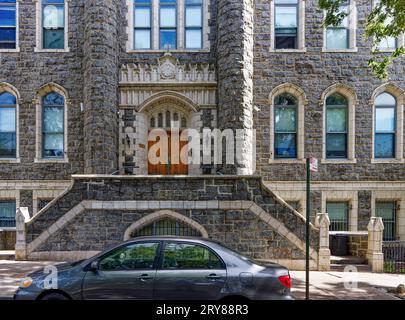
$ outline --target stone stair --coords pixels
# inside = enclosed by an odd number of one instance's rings
[[[0,249],[0,261],[9,260],[15,260],[15,251],[1,251]]]
[[[371,266],[368,265],[366,260],[364,258],[353,256],[331,256],[331,271],[339,272],[343,272],[347,266],[354,266],[360,272],[371,272]]]

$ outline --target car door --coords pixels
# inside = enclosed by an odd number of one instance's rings
[[[129,244],[115,249],[104,255],[98,259],[98,266],[97,270],[87,272],[83,280],[82,289],[82,295],[83,299],[140,299],[145,300],[153,298],[153,288],[156,272],[160,242],[156,241],[148,241]]]
[[[187,242],[166,241],[162,251],[162,255],[156,277],[154,287],[154,295],[155,299],[194,300],[200,299],[205,300],[215,300],[221,298],[221,291],[225,285],[227,274],[224,262],[221,259],[215,252],[206,246],[200,244]]]

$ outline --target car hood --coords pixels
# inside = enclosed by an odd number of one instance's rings
[[[53,266],[57,268],[58,273],[71,270],[71,269],[75,268],[81,264],[84,260],[81,260],[76,262],[70,263],[59,263],[51,264],[47,265],[42,268],[27,275],[28,277],[35,278],[47,276],[50,273],[45,273],[45,268],[48,267]]]

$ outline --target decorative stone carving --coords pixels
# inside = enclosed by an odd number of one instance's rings
[[[180,64],[178,60],[169,53],[167,53],[158,59],[157,64],[153,65],[144,63],[123,65],[121,66],[120,79],[120,84],[124,85],[148,83],[165,83],[169,82],[174,83],[187,83],[210,84],[216,84],[216,73],[215,66],[212,64],[203,63],[189,64]]]
[[[158,59],[159,63],[159,68],[161,79],[165,80],[170,79],[174,79],[176,76],[176,69],[177,61],[170,53],[166,53],[164,56]]]

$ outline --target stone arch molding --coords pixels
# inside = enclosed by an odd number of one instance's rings
[[[162,91],[150,97],[139,106],[138,111],[140,113],[146,113],[146,114],[150,112],[157,107],[159,107],[163,104],[167,103],[174,104],[182,108],[189,113],[196,113],[200,111],[200,109],[198,105],[194,103],[191,99],[180,93],[173,91]]]
[[[357,95],[354,89],[347,85],[340,83],[335,83],[327,88],[322,94],[320,102],[321,105],[324,105],[327,98],[331,95],[335,93],[339,93],[343,95],[349,100],[349,104],[353,104],[353,105],[357,103]]]
[[[157,221],[166,218],[171,218],[180,221],[189,225],[195,229],[200,232],[203,238],[209,238],[208,233],[204,227],[198,223],[191,219],[185,216],[174,211],[168,210],[162,210],[164,211],[159,211],[148,215],[138,220],[131,225],[125,232],[124,237],[124,241],[131,240],[131,234],[136,231],[139,230],[155,221]]]
[[[5,82],[0,82],[0,93],[7,92],[11,94],[16,97],[18,101],[21,100],[21,97],[19,92],[17,88],[10,84]]]
[[[37,91],[36,102],[37,104],[40,103],[41,98],[48,94],[48,93],[55,92],[61,95],[65,98],[65,103],[66,105],[69,101],[69,96],[67,90],[62,86],[56,83],[52,82],[51,82],[44,85]]]
[[[303,89],[302,89],[296,85],[291,83],[287,83],[279,85],[272,90],[269,96],[269,100],[272,105],[274,104],[274,99],[281,94],[285,93],[289,93],[296,97],[303,105],[307,105],[308,103],[308,99],[307,101],[306,95]]]
[[[397,99],[397,103],[400,105],[404,105],[405,95],[405,90],[402,89],[396,85],[392,83],[386,83],[376,88],[373,93],[370,101],[370,105],[374,106],[375,99],[381,94],[385,92],[386,92],[392,95]]]

